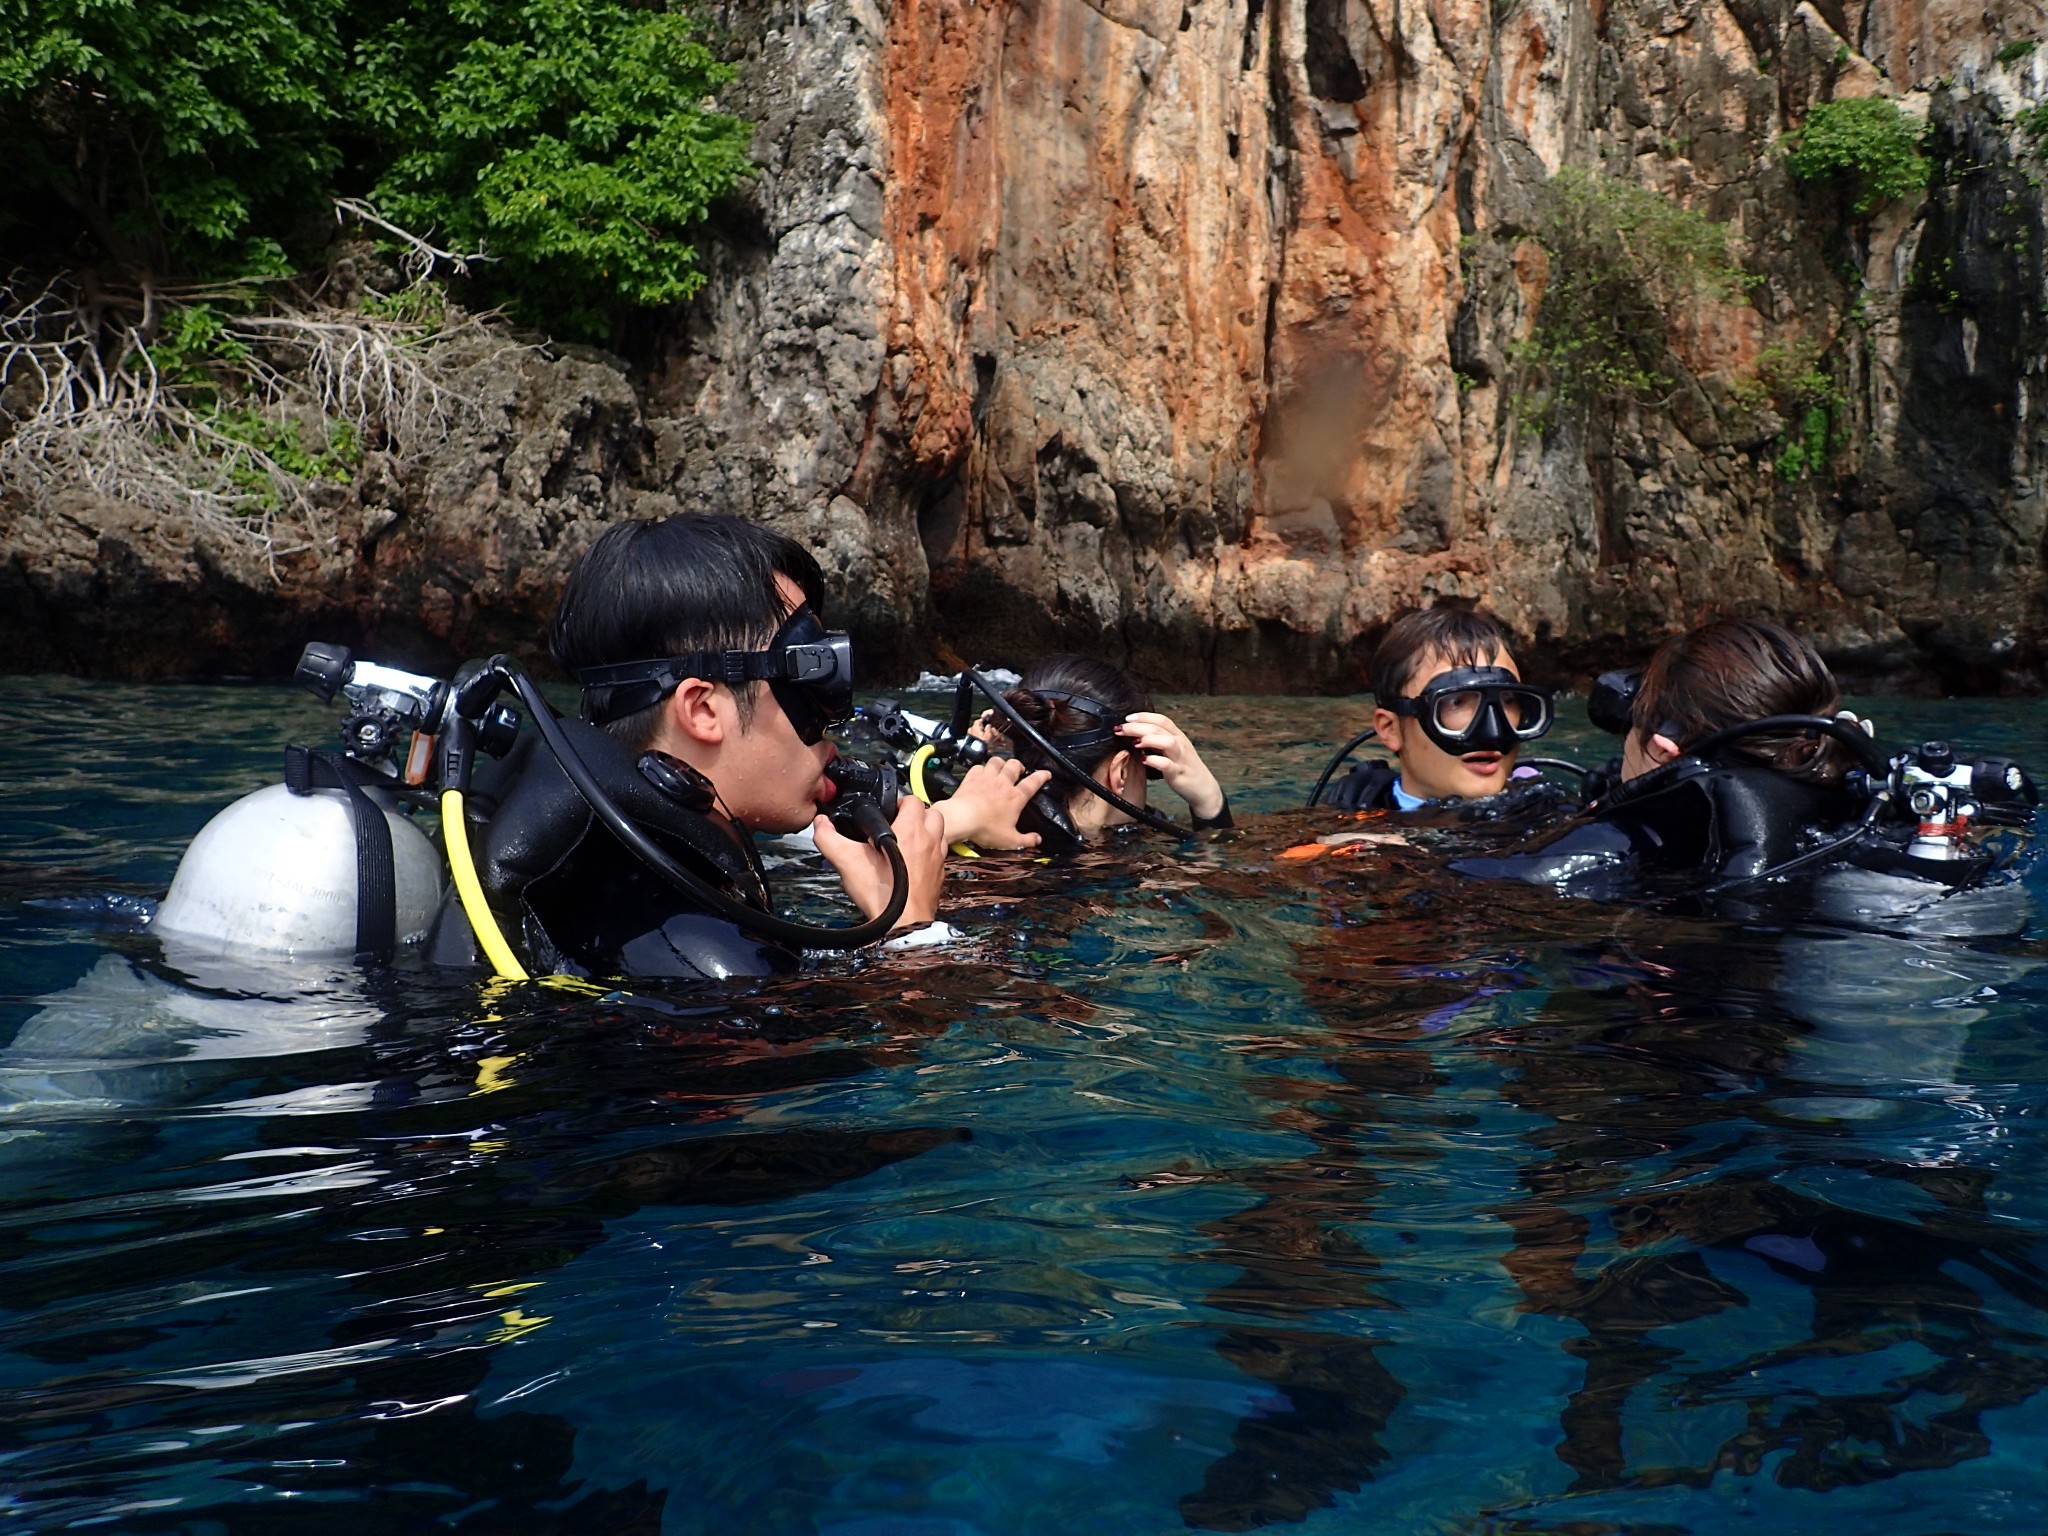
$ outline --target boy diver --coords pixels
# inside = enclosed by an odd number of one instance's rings
[[[1479,799],[1498,795],[1534,771],[1515,767],[1520,744],[1546,734],[1554,718],[1551,692],[1521,682],[1504,628],[1491,615],[1479,610],[1440,607],[1408,613],[1395,621],[1375,651],[1369,681],[1375,700],[1372,733],[1396,760],[1362,762],[1312,802],[1350,810],[1417,810],[1434,801]]]
[[[593,544],[569,579],[551,630],[555,659],[582,683],[582,720],[558,722],[585,766],[633,823],[728,904],[768,913],[767,890],[751,834],[809,829],[855,905],[870,919],[888,909],[892,867],[878,847],[840,834],[823,812],[838,793],[827,772],[838,753],[823,731],[852,711],[850,642],[819,624],[823,576],[812,556],[788,538],[735,517],[692,514],[615,524]],[[794,966],[794,954],[756,935],[762,929],[717,912],[656,875],[601,821],[552,753],[532,752],[482,835],[477,863],[484,897],[530,970],[651,977],[723,977],[765,974]],[[932,925],[943,875],[944,823],[936,811],[904,795],[891,823],[909,885],[897,929]],[[429,942],[436,959],[461,961],[469,933],[458,909],[449,909]]]

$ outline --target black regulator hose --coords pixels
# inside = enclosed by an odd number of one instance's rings
[[[1347,758],[1376,733],[1376,728],[1368,728],[1350,740],[1334,754],[1325,767],[1306,803],[1309,809],[1318,805],[1329,782],[1337,769]]]
[[[973,668],[967,668],[964,673],[1014,727],[1068,777],[1087,790],[1133,819],[1157,830],[1184,837],[1193,836],[1192,830],[1157,812],[1128,800],[1110,789],[1077,764],[1027,720],[991,681]]]
[[[1685,755],[1703,758],[1712,751],[1753,735],[1799,731],[1811,731],[1826,735],[1848,748],[1862,766],[1882,780],[1891,773],[1891,762],[1874,740],[1860,729],[1834,717],[1798,714],[1771,716],[1745,722],[1720,730],[1683,747]]]
[[[900,919],[910,893],[907,869],[895,832],[872,801],[853,806],[856,822],[890,863],[892,884],[889,902],[875,918],[850,926],[822,926],[798,922],[759,910],[727,895],[676,861],[619,809],[592,774],[560,728],[549,705],[534,684],[514,662],[500,654],[487,663],[488,670],[504,680],[525,705],[542,738],[569,779],[604,825],[654,872],[716,914],[761,937],[802,948],[853,949],[884,939]]]

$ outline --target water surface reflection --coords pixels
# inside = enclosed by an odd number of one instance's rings
[[[1897,1533],[2048,1524],[2043,1139],[2043,974],[2032,943],[1969,945],[1678,919],[1456,882],[1429,845],[1293,863],[1274,856],[1315,822],[1283,815],[1225,841],[1091,858],[1070,869],[990,858],[960,876],[972,948],[728,993],[638,995],[347,970],[311,978],[222,973],[59,898],[161,890],[178,843],[218,801],[272,772],[276,700],[257,691],[0,687],[0,1505],[22,1529],[688,1531],[997,1536],[1058,1530],[1805,1531],[1824,1519]],[[1198,701],[1227,726],[1218,766],[1252,809],[1278,809],[1328,734],[1310,702]],[[2048,758],[2048,715],[2020,731],[1984,716],[1983,745]],[[26,771],[67,751],[61,781]]]

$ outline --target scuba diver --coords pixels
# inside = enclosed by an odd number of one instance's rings
[[[1551,692],[1522,682],[1503,626],[1484,611],[1441,606],[1406,614],[1394,622],[1375,651],[1369,678],[1375,701],[1372,726],[1335,754],[1307,802],[1356,811],[1417,811],[1440,802],[1490,800],[1512,791],[1512,803],[1498,802],[1493,809],[1524,811],[1526,800],[1540,800],[1547,810],[1560,802],[1559,789],[1540,780],[1534,767],[1517,764],[1521,746],[1546,734],[1555,716]],[[1333,785],[1328,781],[1351,752],[1373,737],[1395,759],[1360,762]]]
[[[1043,738],[1100,786],[1138,807],[1147,807],[1147,781],[1156,777],[1188,804],[1195,831],[1222,830],[1233,825],[1226,794],[1184,731],[1167,716],[1154,710],[1149,695],[1118,667],[1095,658],[1066,653],[1034,663],[1004,697],[1030,732],[1002,714],[985,715],[981,727],[985,739],[1005,747],[1028,769],[1051,774],[1057,762],[1033,737]],[[1140,819],[1083,783],[1063,783],[1058,818],[1079,842],[1093,842],[1108,831]]]
[[[1658,872],[1707,897],[1752,896],[1767,882],[1810,871],[1813,912],[1867,927],[1907,921],[1914,932],[2014,933],[2024,920],[2016,886],[1984,883],[2000,863],[1997,851],[1972,835],[1972,826],[2029,827],[2039,793],[2020,765],[2001,759],[1965,760],[1943,741],[1891,756],[1876,746],[1870,725],[1844,710],[1835,680],[1812,646],[1779,624],[1757,619],[1721,619],[1666,641],[1642,673],[1604,673],[1588,702],[1593,723],[1623,736],[1619,785],[1598,797],[1584,815],[1521,851],[1453,863],[1461,874],[1551,884],[1593,897],[1625,894]]]
[[[286,781],[235,801],[193,838],[151,929],[215,953],[387,961],[421,941],[432,964],[489,966],[507,980],[545,973],[713,979],[760,976],[794,967],[800,952],[933,943],[956,936],[935,918],[945,851],[943,818],[898,790],[894,769],[841,760],[824,731],[853,716],[851,640],[815,617],[824,584],[816,560],[789,539],[731,516],[687,515],[614,525],[588,551],[568,581],[552,632],[553,655],[583,684],[581,719],[559,719],[532,679],[505,655],[466,665],[447,681],[356,659],[344,647],[308,644],[295,679],[325,700],[347,701],[340,750],[286,749]],[[839,925],[800,921],[772,910],[754,830],[810,834],[865,920]],[[439,804],[440,849],[401,810]],[[443,897],[443,858],[455,889]]]
[[[595,807],[558,753],[532,751],[481,834],[478,864],[484,898],[533,969],[642,977],[729,977],[788,970],[808,937],[783,922],[748,920],[747,909],[769,917],[767,887],[751,834],[810,831],[856,907],[883,932],[929,928],[935,920],[945,847],[940,816],[908,796],[884,795],[893,813],[867,840],[828,814],[845,781],[824,730],[852,713],[850,641],[819,623],[824,579],[815,559],[793,540],[733,516],[687,514],[616,524],[591,545],[564,590],[551,635],[552,655],[582,683],[582,720],[556,723],[589,773],[627,814],[722,900],[710,900],[671,879]],[[450,900],[428,945],[434,960],[473,961],[472,924]],[[893,911],[889,833],[901,852],[903,898]]]
[[[905,770],[913,792],[939,808],[954,852],[972,856],[975,847],[1074,853],[1110,830],[1135,824],[1181,836],[1233,826],[1226,795],[1188,737],[1126,673],[1109,663],[1077,654],[1041,659],[1009,690],[973,667],[960,674],[950,721],[925,719],[884,698],[862,708],[862,722],[880,740],[906,756]],[[1158,778],[1190,805],[1192,824],[1178,823],[1147,803],[1147,780]],[[977,698],[990,707],[976,713]]]

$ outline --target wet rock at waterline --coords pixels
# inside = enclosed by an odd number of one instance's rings
[[[839,609],[883,674],[959,654],[993,658],[1062,644],[1107,651],[1170,687],[1353,688],[1376,628],[1400,606],[1447,596],[1487,602],[1560,667],[1645,647],[1710,606],[1758,607],[1795,620],[1856,678],[1985,688],[2038,682],[2042,650],[2044,256],[2043,158],[2018,119],[2048,88],[2047,8],[1704,0],[1394,6],[1383,0],[837,0],[799,0],[724,16],[745,65],[727,105],[756,119],[760,174],[709,244],[710,285],[634,375],[597,354],[527,353],[505,368],[482,424],[410,463],[371,454],[355,486],[334,488],[326,538],[271,565],[255,551],[80,491],[0,511],[0,663],[138,674],[279,670],[312,629],[434,662],[511,643],[533,652],[567,566],[607,518],[677,507],[728,509],[773,522],[821,551]],[[1570,165],[1648,186],[1731,226],[1756,288],[1673,318],[1671,387],[1652,403],[1532,421],[1519,359],[1550,274],[1533,229],[1547,179]],[[1860,214],[1842,189],[1794,181],[1776,144],[1820,100],[1877,94],[1929,122],[1930,189]],[[1807,428],[1746,387],[1768,348],[1809,347],[1838,384],[1815,467],[1788,458]]]

